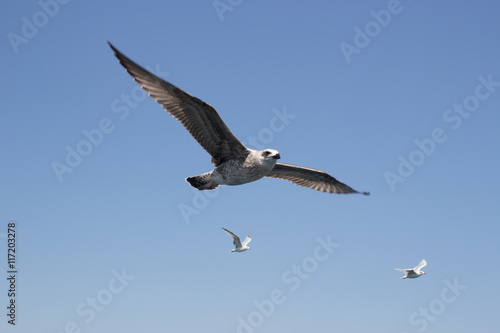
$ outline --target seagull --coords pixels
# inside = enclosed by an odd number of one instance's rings
[[[243,252],[247,250],[248,250],[252,249],[246,245],[251,241],[251,237],[247,236],[243,242],[244,243],[241,243],[240,238],[235,234],[228,230],[224,228],[222,228],[233,240],[233,244],[235,245],[235,249],[232,249],[231,252]]]
[[[213,107],[164,80],[151,73],[128,58],[108,42],[120,63],[149,96],[156,100],[166,111],[181,123],[194,138],[212,157],[211,162],[215,167],[212,171],[195,176],[186,178],[187,183],[199,190],[212,190],[221,185],[239,185],[255,181],[264,177],[277,178],[289,181],[300,186],[327,193],[360,193],[368,196],[369,192],[359,192],[323,171],[294,165],[276,162],[281,157],[278,151],[273,149],[255,150],[245,147],[235,136],[226,125]]]
[[[422,260],[417,266],[412,269],[400,269],[396,268],[396,270],[402,271],[402,272],[406,274],[406,275],[402,277],[402,279],[409,278],[417,278],[426,273],[420,270],[427,265],[427,264],[426,260]]]

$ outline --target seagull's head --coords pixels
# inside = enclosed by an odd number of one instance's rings
[[[279,153],[277,150],[271,149],[266,149],[261,151],[261,156],[262,156],[264,160],[276,160],[281,158]]]
[[[422,271],[420,271],[420,275],[426,275],[426,273]]]

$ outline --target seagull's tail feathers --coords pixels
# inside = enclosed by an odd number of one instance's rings
[[[190,185],[199,190],[212,190],[218,187],[220,185],[216,183],[215,183],[212,178],[211,176],[211,172],[209,172],[204,174],[192,177],[190,177],[186,178],[186,181],[191,184]]]
[[[403,279],[407,278],[407,271],[406,269],[402,269],[396,268],[394,269],[402,272],[406,274],[405,276],[401,277],[401,279]]]

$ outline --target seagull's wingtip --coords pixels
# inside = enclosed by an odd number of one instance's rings
[[[109,45],[114,52],[117,53],[119,52],[109,40],[107,40],[108,45]]]

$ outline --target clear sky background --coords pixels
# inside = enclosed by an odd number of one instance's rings
[[[197,1],[70,1],[66,4],[44,1],[2,2],[0,13],[1,55],[1,195],[0,238],[2,278],[0,284],[1,332],[230,332],[493,332],[499,328],[499,202],[500,42],[500,5],[493,1],[296,1]],[[371,196],[326,194],[303,188],[271,178],[211,192],[197,192],[183,179],[212,170],[209,156],[178,122],[142,93],[111,52],[106,39],[132,59],[215,107],[236,136],[253,148],[260,145],[279,150],[283,162],[324,170],[357,190],[372,192]],[[15,221],[17,235],[16,326],[8,324],[7,224]],[[232,242],[220,227],[254,238],[247,253],[230,253]],[[405,281],[395,268],[409,268],[426,258],[425,276]]]

